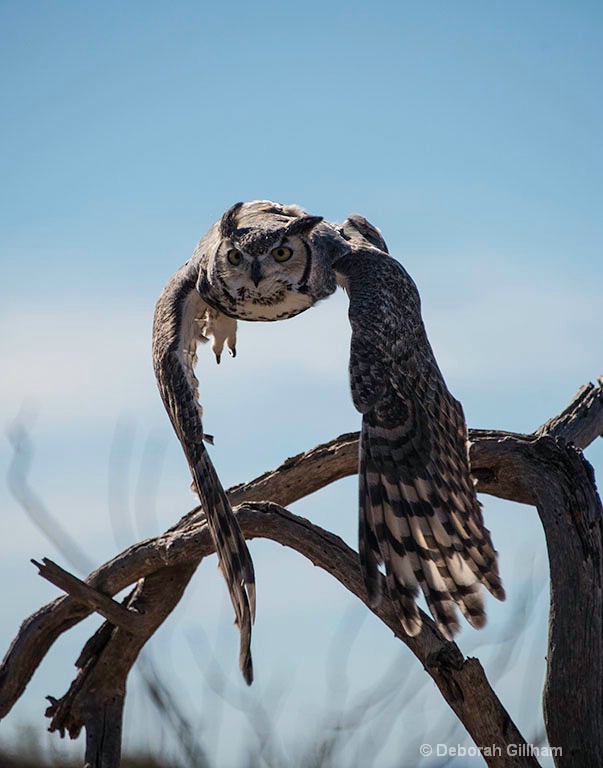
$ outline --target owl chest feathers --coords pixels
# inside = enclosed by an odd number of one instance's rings
[[[313,296],[306,288],[283,278],[268,278],[260,282],[258,286],[247,280],[236,280],[222,276],[219,272],[208,279],[207,275],[202,275],[197,287],[198,292],[210,306],[231,317],[242,320],[255,321],[275,321],[292,317],[311,307],[320,297]]]
[[[254,321],[273,321],[292,317],[308,309],[315,303],[315,299],[307,293],[302,293],[295,290],[293,286],[284,283],[275,289],[273,293],[255,296],[243,289],[238,297],[237,308],[238,316],[242,319]]]

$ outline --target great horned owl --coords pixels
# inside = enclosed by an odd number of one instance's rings
[[[425,333],[416,286],[402,266],[390,256],[380,232],[362,217],[351,215],[342,226],[330,224],[294,205],[257,201],[233,205],[200,241],[191,259],[170,280],[157,303],[153,339],[154,365],[161,396],[184,450],[230,592],[241,636],[240,666],[248,683],[252,680],[250,641],[255,602],[253,565],[244,538],[206,450],[194,367],[198,342],[210,339],[218,363],[225,345],[236,354],[236,320],[275,321],[298,315],[343,285],[350,298],[349,317],[352,328],[350,375],[353,402],[362,415],[359,467],[359,552],[370,605],[378,604],[381,596],[380,564],[384,564],[388,590],[397,607],[405,631],[412,636],[421,630],[421,620],[415,601],[420,586],[440,630],[449,639],[459,628],[456,605],[475,628],[486,622],[480,582],[497,598],[504,599],[495,553],[481,513],[470,472],[466,426],[461,405],[449,393]]]

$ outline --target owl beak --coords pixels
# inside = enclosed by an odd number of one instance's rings
[[[251,264],[251,278],[255,286],[258,287],[260,282],[262,278],[261,268],[258,260],[253,260]]]

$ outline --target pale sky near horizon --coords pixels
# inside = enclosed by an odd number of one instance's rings
[[[21,413],[36,448],[29,480],[96,565],[138,539],[164,530],[193,505],[187,467],[156,392],[150,361],[150,328],[155,301],[169,276],[189,257],[199,236],[234,201],[263,198],[296,203],[333,221],[357,210],[374,222],[419,286],[427,329],[446,381],[464,405],[469,426],[529,432],[564,407],[580,386],[602,374],[601,309],[603,202],[602,6],[594,2],[446,2],[242,3],[222,4],[186,2],[0,2],[0,79],[2,86],[0,225],[0,422],[3,430]],[[423,677],[413,657],[332,582],[294,554],[270,543],[254,541],[251,545],[258,576],[258,618],[253,642],[257,681],[248,693],[238,677],[230,606],[212,558],[202,565],[182,603],[150,645],[150,653],[177,691],[219,766],[238,768],[252,736],[244,718],[229,703],[220,708],[208,682],[208,646],[227,672],[234,696],[262,703],[274,719],[284,755],[296,755],[330,706],[329,691],[346,689],[350,705],[394,664],[401,679],[399,718],[387,713],[367,725],[381,746],[376,768],[414,764],[419,736],[435,745],[454,723],[430,682],[421,688],[406,711],[401,704]],[[275,324],[241,324],[238,357],[217,367],[206,353],[198,363],[206,429],[217,436],[212,456],[225,486],[251,478],[297,452],[360,426],[347,389],[347,299],[340,293],[296,319]],[[483,496],[484,514],[499,552],[509,600],[501,606],[489,597],[490,626],[480,634],[466,627],[458,642],[465,653],[477,652],[491,676],[497,677],[498,637],[517,621],[517,649],[495,688],[526,738],[537,732],[546,640],[546,550],[536,511]],[[28,558],[61,557],[24,515],[1,482],[0,578],[14,586],[2,596],[0,642],[5,651],[23,619],[58,593],[38,577]],[[62,750],[59,737],[45,738],[44,696],[66,691],[80,647],[98,622],[90,620],[60,640],[0,732],[0,743],[12,743],[26,725]],[[356,544],[356,484],[351,477],[292,508]],[[169,750],[134,678],[126,715],[127,745]],[[12,456],[8,439],[0,439],[0,471],[5,478]],[[598,444],[586,452],[599,476],[603,470],[603,448]],[[338,666],[337,650],[347,632],[354,645]],[[353,766],[354,742],[344,764]],[[527,586],[536,590],[526,609]],[[120,468],[109,476],[110,457]]]

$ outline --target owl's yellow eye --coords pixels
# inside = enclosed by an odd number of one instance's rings
[[[240,264],[242,260],[242,256],[241,252],[236,249],[230,249],[227,254],[227,259],[231,264],[236,266]]]
[[[282,246],[276,248],[271,251],[273,258],[278,262],[284,262],[291,258],[293,253],[292,249],[287,247]]]

